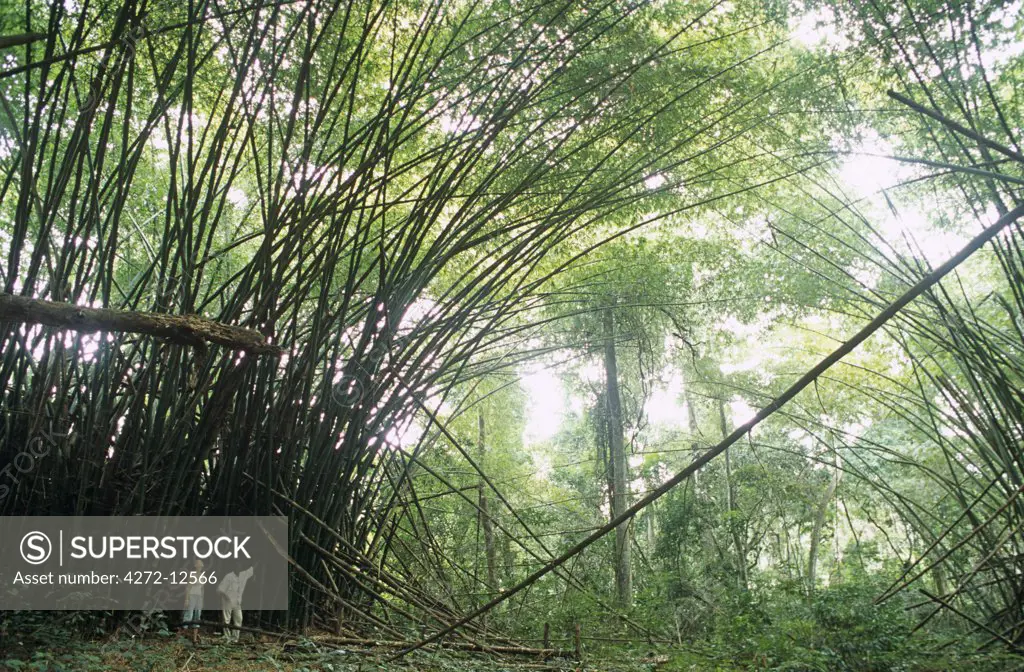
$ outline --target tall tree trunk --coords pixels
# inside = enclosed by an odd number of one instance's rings
[[[481,478],[478,484],[479,502],[479,517],[483,532],[486,564],[487,582],[488,588],[492,590],[498,590],[497,575],[497,564],[493,525],[489,511],[489,501],[485,482]],[[482,411],[478,415],[478,449],[480,461],[482,466],[486,449],[485,438],[485,421]],[[486,621],[482,621],[485,628]]]
[[[819,503],[812,532],[808,562],[807,575],[808,595],[813,594],[816,586],[816,573],[821,533],[829,504],[834,496],[837,489],[840,476],[840,458],[833,448],[835,459],[835,469],[831,480],[822,498]]]
[[[656,543],[655,526],[654,507],[651,507],[646,516],[646,541],[648,549],[653,549]],[[648,554],[652,551],[648,550]]]
[[[608,308],[604,315],[604,354],[606,377],[606,388],[608,444],[612,475],[611,508],[611,518],[617,518],[628,506],[628,465],[625,454],[623,418],[618,377],[615,337],[615,325],[612,310]],[[629,526],[628,520],[617,527],[615,537],[615,569],[617,602],[622,606],[627,607],[631,605],[632,598]]]
[[[687,408],[687,429],[691,437],[698,435],[698,422],[696,412],[695,405],[690,393],[689,381],[686,381],[683,391],[685,403]],[[696,458],[700,451],[700,444],[695,441],[691,443],[692,457]],[[699,485],[699,471],[695,471],[692,476],[695,488],[695,496]]]
[[[748,588],[747,563],[747,552],[745,540],[746,533],[741,534],[736,514],[735,501],[735,487],[732,477],[732,469],[730,451],[727,447],[724,454],[724,458],[726,485],[726,498],[727,526],[733,543],[737,577],[740,587],[745,590]],[[723,399],[718,399],[718,407],[721,433],[723,438],[727,437],[729,433],[729,425],[725,411],[725,405]]]
[[[613,470],[610,461],[608,446],[610,432],[608,422],[608,404],[606,391],[602,390],[597,395],[597,408],[595,414],[595,431],[598,460],[596,466],[596,477],[607,488],[610,494],[614,489]],[[597,501],[597,511],[601,511],[601,502]]]
[[[487,492],[482,477],[479,484],[480,492],[480,522],[483,529],[483,551],[487,561],[487,585],[494,589],[498,589],[498,557],[495,547],[495,527],[490,515],[489,503],[487,499]],[[479,431],[479,439],[480,463],[483,464],[483,455],[486,450],[484,427],[483,422],[483,416],[481,412],[477,417],[477,427]]]

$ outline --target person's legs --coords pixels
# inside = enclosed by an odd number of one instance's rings
[[[201,612],[194,609],[186,609],[183,614],[183,626],[185,630],[189,635],[194,644],[197,642],[198,634],[198,621],[201,616]]]
[[[222,606],[222,615],[224,626],[224,636],[229,641],[238,641],[240,632],[237,628],[241,626],[242,622],[242,613],[240,608],[228,601],[225,601]]]
[[[189,634],[193,642],[197,641],[198,635],[199,622],[201,618],[201,608],[192,601],[186,605],[187,608],[183,611],[182,622],[182,626]]]
[[[185,627],[191,630],[191,638],[194,644],[198,642],[199,634],[199,621],[201,620],[203,607],[201,594],[194,596],[190,596],[186,605],[184,617]]]

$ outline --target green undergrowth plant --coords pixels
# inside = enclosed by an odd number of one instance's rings
[[[736,593],[717,614],[710,642],[716,654],[741,669],[797,670],[837,670],[853,672],[876,672],[906,670],[1005,670],[1024,665],[1024,660],[998,652],[972,652],[970,647],[944,648],[943,643],[964,636],[959,623],[948,621],[914,632],[917,616],[905,601],[890,600],[880,604],[874,603],[880,588],[878,580],[867,579],[818,590],[812,596],[790,589]]]

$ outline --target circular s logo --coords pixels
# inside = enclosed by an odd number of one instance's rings
[[[358,377],[350,375],[345,375],[333,385],[332,394],[334,401],[344,407],[351,408],[357,406],[363,397],[364,389],[362,384]]]
[[[52,552],[52,544],[48,536],[41,532],[35,531],[27,534],[22,538],[20,546],[20,551],[24,560],[30,564],[35,565],[41,564],[48,560]]]

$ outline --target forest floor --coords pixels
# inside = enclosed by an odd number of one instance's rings
[[[474,653],[447,648],[416,651],[400,659],[390,660],[397,649],[377,646],[339,644],[333,635],[265,637],[249,635],[237,643],[226,642],[220,635],[208,634],[197,645],[182,636],[169,633],[151,634],[141,640],[125,637],[115,640],[106,634],[91,639],[44,627],[16,633],[0,631],[0,672],[533,672],[545,670],[575,672],[738,672],[742,670],[805,670],[809,672],[836,670],[875,672],[898,670],[913,672],[1024,672],[1024,658],[1007,654],[943,657],[909,650],[881,659],[867,649],[852,651],[844,658],[813,662],[804,654],[773,658],[763,649],[734,656],[724,649],[671,646],[607,645],[601,648],[584,648],[580,661],[573,655],[545,658],[535,655],[505,655]]]
[[[13,638],[0,645],[0,672],[403,672],[412,670],[427,672],[532,672],[540,670],[583,672],[663,672],[673,670],[727,670],[740,669],[705,659],[701,661],[692,654],[653,649],[640,651],[618,650],[584,655],[582,661],[565,658],[542,658],[518,655],[500,656],[449,650],[417,651],[397,661],[388,661],[393,649],[358,647],[340,647],[319,642],[315,638],[291,639],[275,642],[251,640],[228,644],[218,636],[203,637],[197,646],[182,636],[148,637],[145,641],[73,640],[47,643],[29,638],[22,642]]]

